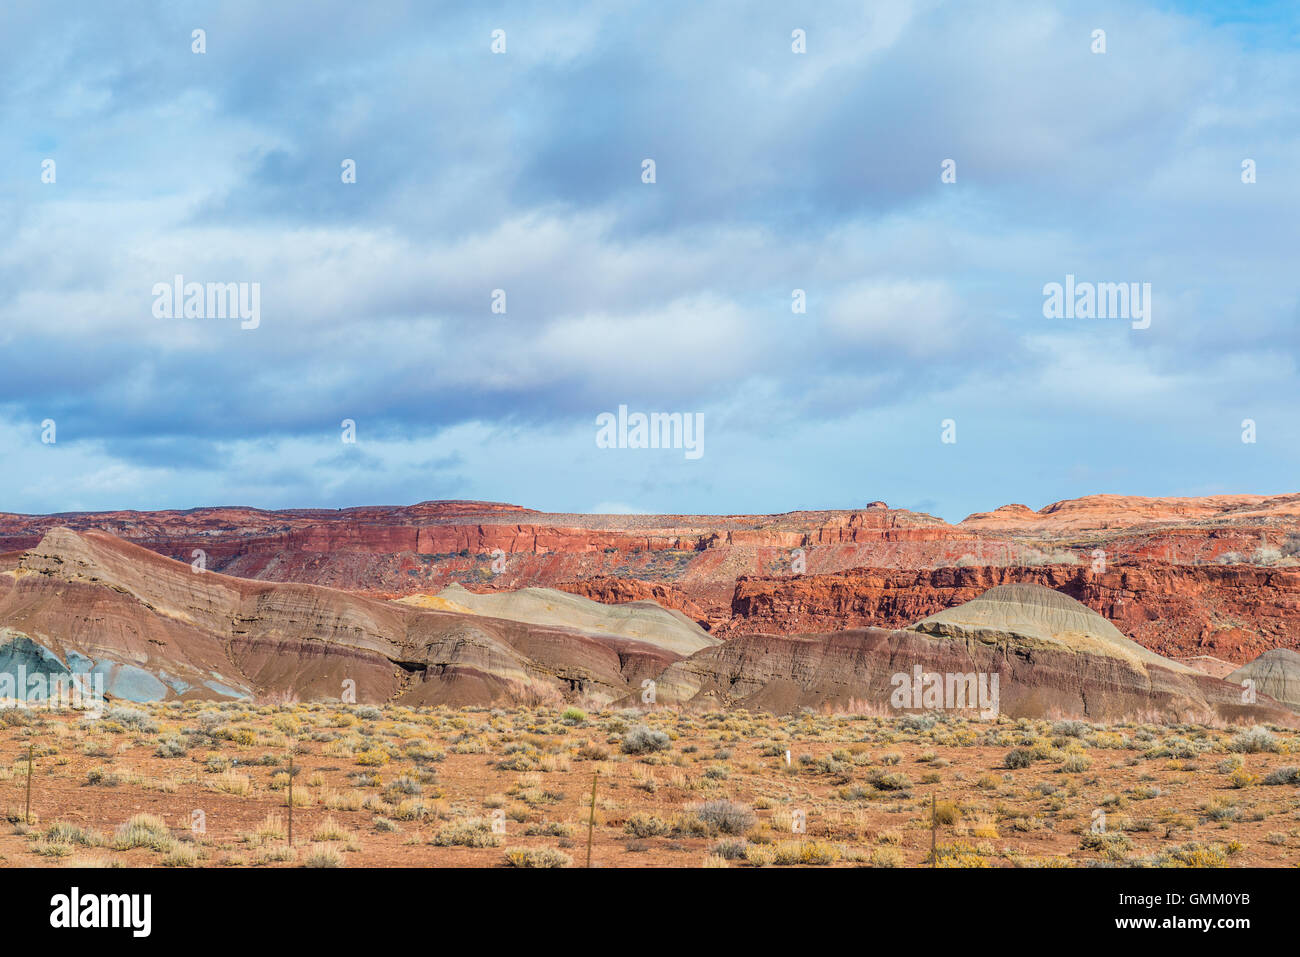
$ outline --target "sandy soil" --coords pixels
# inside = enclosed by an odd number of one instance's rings
[[[597,781],[591,864],[602,867],[823,865],[929,867],[933,839],[941,866],[1199,865],[1204,866],[1294,866],[1300,862],[1300,771],[1300,733],[1283,730],[1126,725],[1098,726],[1040,721],[973,722],[850,715],[685,714],[672,711],[566,714],[556,709],[424,709],[291,705],[264,708],[191,703],[110,709],[100,720],[43,712],[0,711],[0,834],[0,863],[6,866],[504,866],[513,848],[548,848],[555,863],[585,864],[593,778]],[[294,743],[294,847],[287,847],[287,767]],[[24,824],[28,745],[33,750],[32,825]]]

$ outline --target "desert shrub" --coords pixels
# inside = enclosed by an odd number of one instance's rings
[[[777,843],[773,848],[774,862],[780,865],[790,865],[797,864],[820,865],[831,864],[838,860],[840,855],[838,848],[828,843],[813,840],[803,841],[790,840]]]
[[[1106,831],[1104,832],[1090,832],[1083,835],[1080,847],[1086,850],[1096,850],[1113,860],[1121,860],[1125,858],[1132,847],[1132,841],[1125,833],[1117,831]]]
[[[937,717],[934,713],[904,714],[898,721],[897,725],[900,730],[909,731],[927,731],[933,728],[937,722]]]
[[[146,733],[155,733],[159,727],[146,712],[136,709],[123,706],[110,707],[105,716],[108,721],[115,723],[124,728]]]
[[[1085,754],[1069,754],[1062,763],[1061,770],[1067,773],[1077,773],[1087,771],[1091,764],[1090,759]]]
[[[622,738],[621,747],[624,753],[637,755],[664,750],[669,747],[670,741],[669,736],[664,732],[652,729],[644,725],[637,725],[626,732]]]
[[[1122,749],[1128,747],[1129,741],[1125,736],[1114,732],[1104,731],[1099,731],[1091,737],[1090,746],[1101,749]]]
[[[1033,755],[1031,751],[1025,748],[1015,748],[1009,752],[1005,757],[1004,762],[1005,767],[1012,769],[1028,768],[1033,762]]]
[[[672,824],[673,833],[678,836],[691,837],[708,837],[716,835],[716,830],[710,825],[693,813],[681,814],[674,817]]]
[[[747,806],[723,799],[704,803],[695,809],[695,815],[714,832],[733,835],[746,833],[754,824],[756,819],[752,810]]]
[[[624,828],[626,833],[639,838],[644,838],[660,836],[668,834],[672,828],[667,822],[658,817],[642,813],[636,813],[629,817],[625,823]]]
[[[331,817],[327,817],[318,824],[312,835],[312,840],[317,842],[343,841],[347,839],[347,832]]]
[[[583,743],[578,749],[576,755],[579,760],[589,760],[602,761],[608,759],[610,754],[608,749],[598,744],[592,742],[588,740]]]
[[[506,748],[506,756],[494,763],[493,767],[499,770],[519,772],[526,772],[538,769],[539,765],[535,749],[512,746]]]
[[[1062,720],[1055,722],[1052,726],[1052,734],[1056,736],[1082,738],[1092,730],[1087,722],[1072,720]]]
[[[161,865],[169,867],[190,867],[197,863],[199,856],[199,849],[192,843],[177,843],[161,860]]]
[[[355,761],[358,765],[365,766],[381,766],[387,764],[390,760],[390,754],[381,748],[371,748],[357,753],[355,757]]]
[[[505,862],[508,866],[522,868],[562,868],[570,866],[572,862],[570,857],[562,852],[554,849],[543,847],[518,847],[507,849],[504,853]]]
[[[934,866],[948,868],[986,868],[990,866],[988,860],[978,849],[965,842],[938,843],[932,854],[926,859],[932,859]]]
[[[328,844],[313,844],[309,849],[303,861],[301,866],[312,868],[335,868],[343,865],[343,857],[339,850]]]
[[[258,844],[286,840],[286,830],[284,820],[279,814],[268,814],[255,831],[242,835],[242,839],[249,843]]]
[[[116,850],[126,850],[141,847],[147,847],[153,850],[166,853],[174,849],[175,841],[163,820],[154,815],[142,813],[134,815],[115,835],[112,844]]]
[[[525,834],[529,836],[569,837],[572,832],[572,827],[568,823],[559,821],[544,821],[526,824]]]
[[[904,774],[894,772],[888,773],[875,771],[868,775],[867,782],[880,791],[904,791],[913,786],[913,782]]]
[[[1279,750],[1279,746],[1275,737],[1266,729],[1258,725],[1249,730],[1241,732],[1234,736],[1228,747],[1233,751],[1246,753],[1275,752]]]
[[[1244,767],[1236,769],[1229,777],[1229,782],[1232,787],[1240,789],[1252,786],[1258,782],[1258,777],[1248,771]]]
[[[36,722],[35,714],[29,709],[22,705],[12,705],[0,709],[0,723],[7,727],[18,727],[31,725]]]
[[[1279,785],[1300,784],[1300,768],[1292,766],[1281,766],[1266,774],[1262,782],[1267,785]]]
[[[67,822],[54,822],[47,827],[41,836],[44,841],[51,843],[90,846],[97,846],[103,843],[103,838],[97,833]]]
[[[58,843],[41,842],[32,847],[32,852],[39,856],[48,857],[65,857],[69,856],[75,851],[71,845]]]
[[[1143,753],[1146,758],[1162,758],[1185,759],[1195,758],[1201,753],[1201,749],[1193,742],[1182,736],[1173,736]]]
[[[440,829],[432,842],[437,846],[495,847],[500,845],[500,836],[492,831],[489,823],[479,819],[450,823]]]
[[[933,821],[940,825],[951,826],[957,822],[960,816],[960,807],[955,803],[948,801],[938,801],[932,807],[930,816]]]
[[[395,800],[405,796],[420,796],[423,792],[423,785],[417,780],[406,775],[402,775],[387,785],[384,789],[384,796],[390,800]]]
[[[588,718],[586,712],[579,708],[575,707],[569,707],[561,714],[561,721],[567,724],[577,724],[585,721]]]
[[[748,844],[745,848],[744,859],[747,865],[760,867],[774,863],[776,856],[772,846],[758,844]]]
[[[407,742],[405,747],[406,755],[417,762],[441,762],[445,760],[447,754],[426,741],[414,740]]]
[[[184,756],[189,751],[184,739],[177,735],[169,735],[158,742],[155,753],[160,757],[167,758],[174,758]]]
[[[1196,842],[1190,842],[1186,844],[1162,850],[1157,856],[1157,863],[1163,866],[1181,866],[1197,868],[1221,868],[1227,864],[1227,850],[1219,845],[1203,845]]]
[[[744,860],[747,842],[743,840],[725,839],[714,845],[710,850],[710,854],[729,860]]]
[[[879,868],[895,868],[903,866],[904,857],[901,851],[896,848],[886,846],[873,849],[870,858],[871,866]]]
[[[1216,800],[1201,806],[1201,810],[1208,820],[1219,822],[1240,820],[1242,810],[1233,803]]]
[[[208,785],[214,791],[240,796],[246,796],[252,792],[253,786],[251,779],[246,775],[231,770],[227,770],[213,778]]]
[[[197,733],[208,738],[216,738],[226,722],[225,716],[218,712],[205,712],[200,713],[197,718]]]

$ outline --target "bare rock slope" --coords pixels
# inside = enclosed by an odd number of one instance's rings
[[[1000,713],[1031,716],[1075,715],[1101,720],[1130,716],[1184,720],[1295,721],[1271,694],[1291,695],[1287,668],[1262,671],[1258,702],[1243,705],[1239,685],[1211,677],[1140,647],[1104,618],[1064,594],[1036,584],[997,587],[899,629],[855,628],[791,635],[743,633],[721,643],[685,615],[644,600],[609,606],[566,592],[538,589],[478,595],[458,586],[400,601],[388,601],[315,585],[247,580],[193,568],[107,534],[55,527],[32,549],[0,556],[0,671],[91,671],[104,675],[109,695],[137,700],[172,698],[339,699],[353,689],[357,701],[460,705],[570,700],[636,703],[644,680],[655,680],[659,704],[788,709],[861,707],[884,712],[896,707],[897,676],[924,673],[997,676]]]
[[[815,635],[743,634],[670,665],[659,679],[659,700],[673,703],[786,711],[801,707],[863,709],[883,714],[900,707],[894,693],[917,674],[934,675],[947,684],[959,676],[973,676],[997,687],[997,712],[1015,717],[1073,717],[1101,720],[1129,718],[1200,721],[1212,720],[1297,722],[1297,716],[1265,693],[1251,706],[1241,702],[1241,687],[1156,655],[1127,639],[1107,621],[1070,598],[1041,586],[1018,585],[992,589],[977,599],[929,617],[905,629],[856,628]],[[901,710],[927,710],[923,702],[912,699]],[[977,710],[967,697],[963,711]]]
[[[0,562],[0,661],[38,670],[96,671],[105,674],[108,694],[141,701],[175,697],[339,700],[350,689],[361,703],[394,700],[418,704],[526,701],[577,693],[598,701],[619,697],[682,655],[670,646],[686,643],[686,623],[664,613],[678,631],[661,636],[643,628],[641,638],[563,627],[560,615],[551,623],[529,623],[472,612],[421,608],[312,585],[250,581],[195,569],[103,533],[54,528],[34,548]],[[645,618],[645,609],[637,608],[627,618]],[[697,629],[702,645],[713,641]]]
[[[1248,680],[1253,681],[1256,692],[1266,694],[1294,710],[1300,711],[1300,654],[1290,649],[1275,649],[1264,653],[1253,661],[1231,673],[1226,680],[1238,685]]]
[[[350,508],[268,510],[234,507],[152,512],[124,511],[37,516],[0,513],[0,552],[32,549],[50,529],[101,530],[188,564],[195,548],[205,551],[210,569],[246,579],[322,585],[384,598],[437,593],[454,582],[478,592],[552,587],[604,602],[646,599],[682,612],[714,634],[827,631],[850,626],[899,628],[999,584],[1028,582],[1063,590],[1109,619],[1131,639],[1168,657],[1212,656],[1239,665],[1274,647],[1300,648],[1300,494],[1158,498],[1099,494],[1053,503],[1037,510],[1016,504],[973,514],[957,523],[879,502],[842,510],[810,510],[767,515],[596,515],[548,513],[506,504],[458,501]],[[1094,570],[1098,553],[1104,556],[1104,569]]]

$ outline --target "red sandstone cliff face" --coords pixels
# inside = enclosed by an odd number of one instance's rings
[[[1053,503],[1035,512],[1023,505],[1007,505],[990,512],[976,513],[963,520],[961,526],[974,530],[996,529],[1001,531],[1023,533],[1031,531],[1056,534],[1158,525],[1183,525],[1191,523],[1236,524],[1272,519],[1300,520],[1300,494],[1278,496],[1244,495],[1210,496],[1191,498],[1160,498],[1113,495],[1096,495]]]
[[[909,571],[866,568],[840,574],[783,578],[743,578],[736,583],[732,620],[719,631],[723,636],[764,631],[827,631],[849,627],[898,627],[973,598],[994,585],[1025,582],[1044,585],[1067,594],[1106,617],[1136,641],[1166,657],[1209,655],[1235,662],[1248,661],[1272,647],[1300,647],[1300,568],[1168,564],[1159,562],[1127,562],[1094,574],[1090,565],[1055,565],[1036,567],[960,567]]]
[[[62,525],[78,530],[102,530],[188,564],[201,549],[210,570],[257,580],[311,583],[387,597],[439,590],[454,581],[472,588],[509,589],[616,578],[679,585],[697,607],[668,603],[716,626],[730,617],[731,590],[739,574],[771,574],[791,567],[799,553],[810,571],[833,571],[868,563],[920,566],[955,558],[972,536],[934,517],[874,504],[860,511],[799,512],[769,516],[625,516],[555,515],[487,503],[450,502],[403,507],[266,512],[250,509],[203,509],[184,512],[123,512],[44,516],[0,515],[0,552],[32,548],[51,527]]]
[[[1239,664],[1270,646],[1296,647],[1295,568],[1215,565],[1230,551],[1248,557],[1261,547],[1278,548],[1300,530],[1299,494],[1271,497],[1248,495],[1182,499],[1094,496],[1050,505],[1038,511],[1015,505],[973,515],[956,525],[877,502],[852,511],[805,511],[763,516],[609,516],[543,513],[511,505],[473,502],[434,502],[402,507],[268,511],[244,508],[26,516],[0,513],[0,553],[32,548],[50,528],[99,529],[188,564],[201,549],[209,570],[260,581],[317,584],[383,598],[438,590],[455,581],[477,591],[539,586],[558,587],[607,602],[650,598],[726,635],[766,628],[783,632],[862,625],[890,626],[917,619],[996,584],[1023,580],[1057,586],[1105,615],[1134,638],[1165,654],[1211,654]],[[1093,554],[1103,550],[1110,570],[1100,577],[1090,574]],[[790,579],[799,571],[799,586],[763,585],[764,581]]]
[[[691,618],[707,630],[721,622],[712,621],[703,608],[681,589],[673,585],[632,579],[623,579],[610,576],[602,576],[579,581],[558,583],[555,588],[607,604],[615,604],[647,600],[655,602],[662,607],[677,610]]]
[[[999,675],[1002,713],[1015,716],[1076,715],[1102,720],[1154,713],[1181,720],[1294,721],[1263,696],[1252,708],[1240,703],[1240,686],[1176,667],[1087,650],[1087,645],[1036,643],[1032,629],[960,637],[880,628],[841,628],[838,623],[858,617],[914,619],[981,595],[995,584],[1023,580],[1044,586],[1038,605],[1059,606],[1061,592],[1102,606],[1128,632],[1156,649],[1202,630],[1201,648],[1249,655],[1270,628],[1279,642],[1295,642],[1300,570],[1239,567],[1119,565],[1102,572],[1066,565],[1030,568],[970,567],[931,570],[861,569],[845,574],[740,580],[735,590],[729,640],[681,657],[653,630],[633,638],[395,603],[309,584],[257,582],[198,570],[105,534],[56,529],[25,554],[0,553],[0,625],[10,637],[69,661],[73,652],[97,663],[156,677],[145,696],[336,700],[351,681],[360,701],[465,705],[585,698],[599,702],[634,701],[644,678],[655,679],[662,703],[757,708],[782,712],[801,707],[884,707],[891,675],[922,670]],[[587,589],[613,598],[644,597],[691,603],[686,591],[647,581],[591,580]],[[1041,621],[1015,594],[1011,597],[1021,624]],[[143,687],[129,675],[109,695],[128,694]],[[1223,623],[1253,613],[1251,630]],[[1071,620],[1055,632],[1069,639],[1078,627]],[[765,634],[771,624],[787,634]]]

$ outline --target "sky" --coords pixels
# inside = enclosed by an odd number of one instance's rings
[[[0,13],[0,512],[211,507],[339,507],[471,498],[560,512],[757,513],[886,503],[951,519],[1015,502],[1035,508],[1078,495],[1281,494],[1300,490],[1300,7],[1292,3],[945,3],[927,2],[503,4],[359,3],[41,3],[19,0]],[[1068,280],[1149,288],[1149,318],[1047,316],[1047,288]],[[635,414],[680,414],[701,425],[698,449],[602,447],[598,420],[623,408],[636,447]],[[250,307],[243,322],[208,306],[206,284],[239,283]],[[167,301],[176,276],[201,286],[194,315]]]

